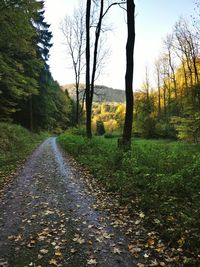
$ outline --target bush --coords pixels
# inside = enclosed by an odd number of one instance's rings
[[[86,136],[86,128],[83,126],[79,126],[77,127],[73,127],[67,130],[66,132],[71,134],[74,135]]]
[[[100,135],[101,136],[105,134],[105,132],[104,123],[101,121],[96,121],[96,135]]]
[[[157,122],[155,128],[157,129],[155,129],[157,137],[162,138],[164,138],[177,139],[176,132],[176,131],[173,125],[169,123],[165,122]]]

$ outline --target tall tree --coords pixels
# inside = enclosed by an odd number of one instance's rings
[[[65,38],[65,43],[67,47],[68,53],[72,61],[72,66],[74,73],[75,79],[76,101],[76,123],[78,126],[79,122],[79,118],[81,114],[80,105],[80,83],[81,75],[85,67],[85,61],[83,61],[83,57],[85,52],[85,11],[83,8],[82,3],[77,10],[76,8],[72,16],[67,15],[62,23],[61,28],[61,29]]]
[[[135,7],[134,0],[127,0],[127,28],[128,32],[126,48],[126,68],[125,83],[126,105],[126,109],[124,126],[123,133],[122,144],[124,150],[131,149],[132,124],[133,120],[133,69],[134,65],[133,56],[134,52],[135,36]]]
[[[88,138],[91,138],[92,136],[91,124],[92,106],[91,98],[90,81],[90,24],[91,6],[91,0],[87,0],[86,9],[86,133]]]
[[[161,60],[160,58],[156,60],[155,64],[156,78],[157,82],[158,98],[158,118],[160,118],[161,114]]]
[[[10,0],[6,1],[1,1],[0,8],[0,30],[1,34],[0,45],[0,71],[1,75],[0,86],[1,95],[0,104],[0,119],[11,119],[13,114],[20,109],[19,105],[21,100],[27,100],[29,96],[38,93],[38,80],[39,72],[43,65],[43,61],[36,56],[37,52],[37,47],[33,44],[33,40],[38,36],[32,23],[36,16],[37,12],[41,6],[40,2],[34,0],[26,1],[13,1]]]
[[[166,55],[168,60],[168,64],[170,68],[170,72],[169,74],[173,84],[174,93],[175,95],[175,99],[177,99],[177,86],[175,73],[175,69],[176,67],[173,58],[173,51],[174,43],[173,45],[174,40],[174,36],[172,34],[168,34],[166,37],[165,41],[164,39],[164,44],[167,51],[166,50]]]
[[[93,2],[97,7],[98,12],[94,12],[99,15],[97,15],[97,21],[95,26],[90,24],[90,18],[92,17],[91,12],[91,7],[92,1],[88,0],[86,6],[86,127],[87,137],[90,138],[92,137],[91,122],[92,110],[92,106],[94,91],[94,86],[96,75],[97,68],[98,64],[98,59],[100,44],[100,37],[102,30],[102,25],[103,19],[108,12],[111,7],[115,5],[120,5],[126,3],[124,1],[118,2],[114,2],[110,4],[109,5],[109,0],[107,8],[105,8],[105,0],[99,0],[101,1],[94,0]],[[91,49],[90,43],[91,44],[90,40],[91,36],[91,28],[95,27],[95,32],[94,45]],[[93,52],[91,54],[91,52],[93,48]],[[92,61],[92,65],[91,63],[90,61]]]
[[[0,43],[0,120],[12,120],[23,125],[32,130],[39,129],[51,129],[57,127],[66,128],[69,124],[69,113],[71,106],[71,101],[68,96],[61,91],[59,85],[52,79],[47,62],[51,43],[50,43],[52,35],[49,30],[49,26],[44,20],[44,1],[30,0],[23,1],[15,0],[7,0],[5,1],[0,1],[0,30],[1,34]]]

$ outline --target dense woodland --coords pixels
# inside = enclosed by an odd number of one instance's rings
[[[0,117],[1,121],[12,121],[20,124],[31,130],[52,130],[57,128],[62,129],[66,129],[70,122],[72,107],[72,102],[69,98],[67,93],[62,92],[57,82],[53,80],[47,62],[49,54],[49,50],[52,45],[51,40],[52,34],[49,30],[49,26],[44,20],[44,1],[38,1],[32,0],[30,1],[10,0],[8,1],[1,1],[0,6],[0,30],[1,34],[0,43]]]

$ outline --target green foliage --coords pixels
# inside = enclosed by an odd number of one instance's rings
[[[22,163],[22,162],[30,153],[48,134],[43,133],[39,135],[30,133],[29,131],[22,127],[18,125],[6,123],[0,123],[0,184],[13,172],[14,172],[17,166]]]
[[[123,127],[125,110],[125,105],[120,103],[112,102],[108,102],[110,103],[94,103],[93,106],[93,132],[95,132],[100,135],[104,134],[104,130],[106,133],[111,133],[114,131],[121,131]],[[102,129],[102,133],[98,133],[99,129]],[[103,122],[104,129],[102,128],[102,124]]]
[[[106,133],[104,134],[104,138],[114,138],[121,137],[121,135],[119,133],[115,131],[115,132],[110,133]]]
[[[10,0],[1,2],[0,7],[0,32],[1,32],[0,47],[0,121],[13,121],[22,125],[31,130],[52,130],[55,128],[64,130],[70,125],[72,107],[72,103],[68,95],[61,90],[57,82],[53,80],[46,61],[48,60],[49,50],[52,45],[51,42],[52,34],[49,30],[49,26],[44,20],[44,1],[38,1],[34,0],[26,1],[15,1]]]
[[[67,132],[68,133],[72,135],[85,136],[86,136],[86,130],[85,126],[78,125],[80,126],[76,127],[73,127],[68,129]]]
[[[55,128],[59,128],[65,130],[70,124],[70,117],[72,110],[72,102],[67,94],[63,92],[57,82],[55,82],[48,71],[43,71],[42,76],[42,80],[40,83],[40,93],[33,98],[33,117],[35,128],[44,129],[52,132]]]
[[[33,41],[37,36],[37,32],[34,28],[31,20],[34,20],[38,10],[41,8],[41,3],[33,0],[29,1],[22,1],[15,5],[12,0],[1,2],[0,15],[0,30],[1,34],[0,45],[0,90],[1,94],[0,107],[0,119],[7,119],[19,109],[19,100],[26,99],[31,95],[38,93],[38,80],[39,74],[44,64],[41,58],[37,57],[37,46]]]
[[[190,112],[189,112],[187,116],[185,117],[172,117],[171,122],[174,126],[176,129],[178,137],[181,140],[186,140],[194,142],[199,142],[200,138],[200,111],[196,112],[194,110]]]
[[[144,211],[147,225],[161,231],[163,237],[171,241],[176,245],[178,240],[183,236],[187,241],[184,246],[195,250],[199,243],[198,234],[198,221],[200,202],[199,190],[200,186],[199,176],[200,170],[200,147],[186,143],[173,141],[134,139],[132,146],[132,151],[123,154],[117,148],[116,139],[107,139],[99,137],[89,140],[82,136],[76,136],[67,132],[59,137],[58,140],[62,147],[76,157],[79,161],[87,166],[97,178],[101,180],[106,185],[108,189],[118,191],[121,195],[123,201],[125,200],[131,202],[132,199],[139,198],[139,208]],[[156,218],[160,223],[153,223]]]
[[[177,139],[176,134],[177,136],[176,131],[172,123],[167,122],[163,121],[159,120],[161,121],[156,122],[155,127],[156,136],[160,138],[164,138]]]

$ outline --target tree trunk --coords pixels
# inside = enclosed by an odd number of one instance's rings
[[[93,65],[91,81],[91,89],[90,87],[91,93],[90,97],[91,99],[91,104],[93,100],[94,88],[94,84],[96,71],[97,63],[98,47],[99,41],[101,30],[102,21],[103,17],[104,1],[105,0],[101,0],[101,3],[99,17],[98,24],[96,28],[95,37],[94,51],[93,60]]]
[[[161,113],[161,90],[160,75],[160,70],[159,66],[156,66],[157,76],[157,81],[158,95],[158,116],[160,119]]]
[[[29,102],[30,112],[30,131],[33,132],[33,100],[31,95]]]
[[[165,118],[166,120],[167,109],[166,96],[166,87],[167,89],[166,81],[164,81],[163,92],[163,96],[164,108],[164,112]]]
[[[92,137],[91,124],[91,107],[90,88],[90,20],[91,4],[91,0],[87,0],[86,11],[86,133],[88,138],[90,138]]]
[[[134,0],[127,0],[127,24],[128,34],[126,48],[126,68],[125,83],[126,105],[125,121],[124,126],[123,132],[122,145],[123,149],[127,150],[131,149],[131,137],[132,133],[133,111],[133,69],[134,65],[133,56],[134,51],[135,35],[135,7]]]
[[[79,84],[76,83],[76,124],[79,125]]]
[[[171,51],[169,49],[168,54],[169,60],[169,64],[172,74],[172,78],[174,87],[175,99],[177,100],[178,95],[177,94],[177,85],[175,71],[172,61]]]

